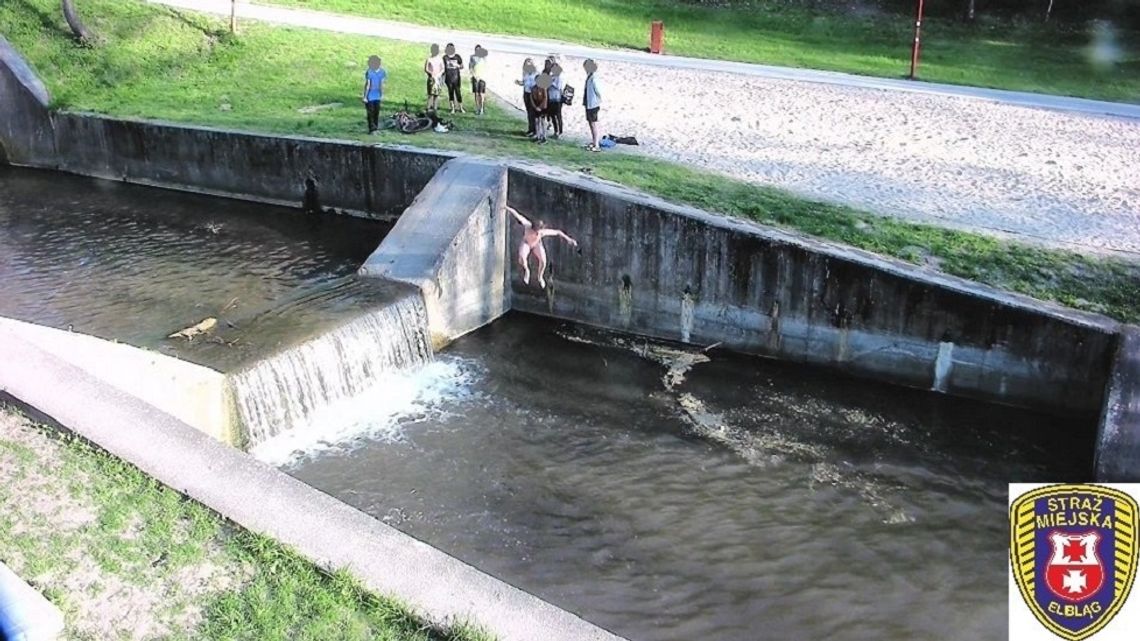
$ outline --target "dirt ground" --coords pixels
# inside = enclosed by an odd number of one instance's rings
[[[231,588],[245,570],[224,553],[223,539],[216,522],[204,514],[200,517],[172,493],[149,485],[137,471],[83,453],[84,445],[68,442],[6,407],[0,405],[0,559],[63,610],[67,624],[63,638],[77,640],[192,638],[202,619],[202,607],[208,596]]]

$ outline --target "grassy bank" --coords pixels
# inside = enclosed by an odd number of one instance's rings
[[[453,133],[405,136],[388,132],[376,139],[361,135],[363,112],[358,100],[365,56],[379,50],[391,75],[386,95],[390,103],[420,100],[421,47],[375,39],[247,24],[236,40],[225,33],[222,22],[127,0],[85,0],[89,24],[102,34],[103,44],[93,48],[77,47],[69,37],[54,0],[15,0],[0,4],[0,26],[46,81],[58,107],[272,132],[409,144],[536,160],[597,175],[678,202],[796,230],[917,263],[1007,289],[1128,320],[1140,320],[1140,280],[1135,266],[1117,261],[999,241],[988,236],[899,221],[848,208],[803,200],[787,193],[636,155],[615,153],[589,154],[570,144],[534,145],[517,136],[521,126],[516,116],[492,107],[485,118],[462,117]],[[298,109],[337,102],[344,106],[303,114]]]
[[[679,0],[483,0],[466,2],[443,0],[261,0],[271,3],[449,28],[552,39],[614,48],[647,49],[650,21],[665,21],[669,54],[846,72],[881,77],[902,77],[908,72],[914,17],[864,8],[858,11],[846,9],[847,3],[837,3],[842,9],[809,11],[795,1],[734,0],[708,3]],[[934,17],[924,20],[922,80],[1133,102],[1140,100],[1140,34],[1122,33],[1124,49],[1120,63],[1107,69],[1090,65],[1088,53],[1089,35],[1085,29],[1052,22],[997,20],[984,16],[974,25]]]
[[[384,641],[477,640],[485,637],[466,631],[441,632],[426,628],[401,605],[366,593],[345,573],[326,574],[269,539],[234,529],[214,514],[157,483],[134,468],[67,435],[34,424],[9,408],[0,404],[0,558],[63,610],[68,626],[64,639],[148,639],[152,638],[267,641],[349,639]]]

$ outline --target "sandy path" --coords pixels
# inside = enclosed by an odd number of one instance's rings
[[[604,84],[603,132],[637,136],[641,153],[715,171],[740,179],[777,186],[811,198],[852,205],[880,213],[960,227],[1004,232],[1071,248],[1140,252],[1140,121],[1003,105],[980,100],[751,77],[736,74],[674,70],[627,63],[604,62],[598,74]],[[521,92],[513,84],[523,56],[490,54],[490,88],[521,108]],[[584,139],[586,131],[581,99],[584,76],[579,58],[564,58],[568,82],[578,89],[579,100],[565,111],[567,134]]]

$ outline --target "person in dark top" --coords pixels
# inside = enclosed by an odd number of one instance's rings
[[[461,74],[463,66],[463,58],[456,53],[454,44],[450,43],[445,47],[444,64],[444,80],[448,90],[448,96],[450,107],[450,112],[455,114],[457,106],[461,114],[466,112],[463,108]]]
[[[552,138],[557,139],[563,134],[563,119],[562,115],[563,97],[563,91],[564,83],[561,75],[562,69],[559,64],[555,63],[551,65],[550,75],[551,77],[551,84],[548,90],[548,107],[547,111],[551,127],[553,131]]]
[[[526,111],[528,123],[527,137],[536,137],[534,109],[531,99],[531,93],[534,88],[537,75],[537,69],[532,58],[529,57],[524,60],[522,70],[522,79],[514,81],[523,88],[523,104]]]

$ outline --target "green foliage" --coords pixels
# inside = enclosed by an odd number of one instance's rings
[[[672,201],[787,228],[915,263],[930,263],[951,274],[1128,321],[1140,321],[1140,277],[1134,264],[1012,243],[977,234],[900,221],[849,208],[804,200],[785,192],[627,153],[589,154],[571,144],[534,145],[519,137],[522,126],[517,116],[489,104],[487,117],[462,117],[448,135],[389,133],[370,138],[362,134],[364,113],[357,99],[367,55],[379,52],[389,72],[386,112],[404,102],[420,105],[423,46],[371,38],[247,24],[236,40],[223,34],[224,22],[125,0],[86,0],[88,21],[110,40],[98,49],[75,47],[50,0],[18,0],[0,5],[0,25],[46,81],[59,107],[260,131],[411,145],[544,162],[574,170],[585,168],[597,176],[637,188]],[[302,114],[299,107],[343,101],[344,107]],[[494,0],[454,6],[494,9]],[[342,9],[360,8],[346,0]]]

